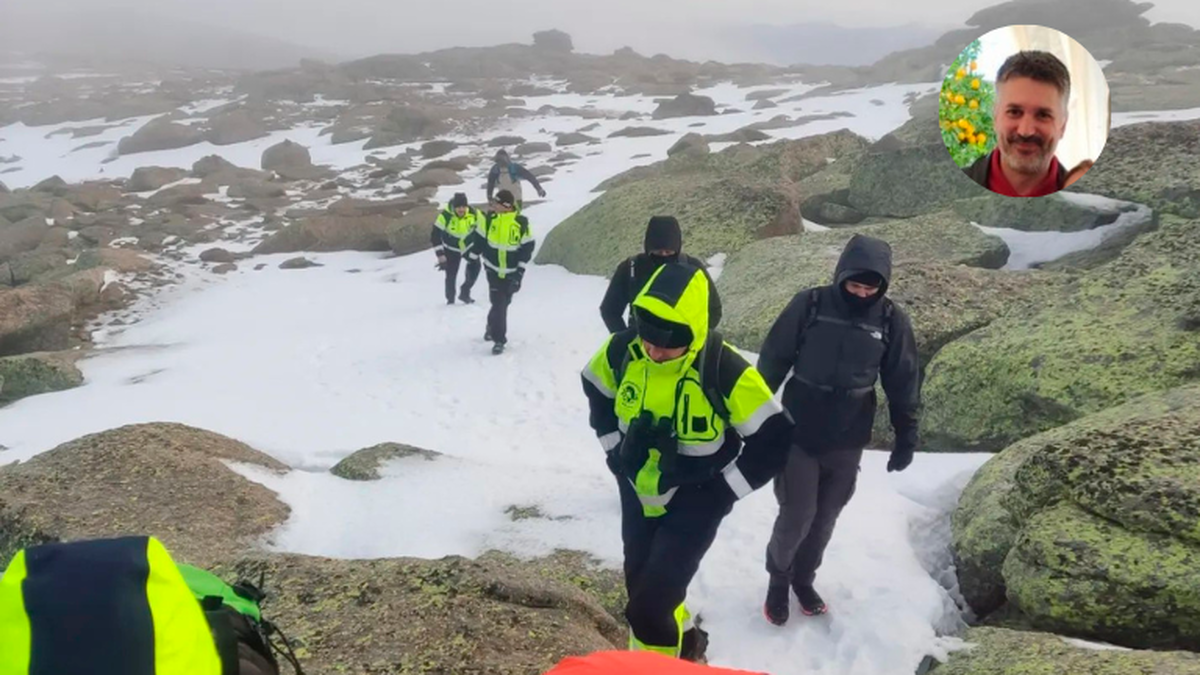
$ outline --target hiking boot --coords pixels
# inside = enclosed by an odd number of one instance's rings
[[[767,596],[764,605],[764,615],[769,622],[777,626],[783,626],[788,622],[790,614],[789,602],[790,604],[789,589],[788,584],[771,584],[768,588]]]
[[[505,342],[496,342],[493,347],[492,352],[495,356],[503,353],[505,349]]]
[[[485,330],[484,338],[483,339],[488,342],[492,341],[492,337],[491,335],[490,328],[489,328]]]
[[[473,298],[467,293],[463,292],[458,297],[459,301],[465,304],[473,304],[474,302]]]
[[[824,614],[829,610],[821,597],[810,584],[803,586],[796,586],[794,590],[799,600],[802,610],[805,615],[811,616]]]
[[[697,626],[683,632],[681,646],[680,659],[699,664],[706,664],[706,653],[708,642],[708,633]]]
[[[451,298],[447,298],[446,303],[448,305],[454,305],[455,301],[453,297],[449,297]]]

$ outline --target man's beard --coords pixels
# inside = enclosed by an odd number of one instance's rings
[[[1018,173],[1030,175],[1040,175],[1046,171],[1049,165],[1048,158],[1054,153],[1046,138],[1039,135],[1024,136],[1016,134],[1012,134],[1007,137],[1007,151],[1002,153],[1002,157],[1008,168]],[[1014,147],[1020,143],[1035,143],[1040,150],[1037,154],[1029,156],[1018,153]]]

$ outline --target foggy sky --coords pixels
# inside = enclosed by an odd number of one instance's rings
[[[520,0],[458,0],[443,2],[424,0],[39,0],[35,3],[14,2],[44,12],[72,12],[78,8],[114,10],[120,8],[216,25],[288,41],[345,59],[381,53],[412,53],[453,46],[484,46],[508,42],[529,42],[532,32],[555,27],[572,34],[577,51],[605,54],[626,45],[644,54],[666,53],[681,58],[731,61],[746,57],[746,53],[721,42],[722,31],[730,26],[756,24],[782,25],[827,21],[850,27],[874,27],[913,24],[949,29],[959,27],[978,9],[998,4],[1000,0],[823,0]],[[1168,21],[1200,26],[1200,3],[1195,0],[1159,0],[1145,16],[1154,22]]]

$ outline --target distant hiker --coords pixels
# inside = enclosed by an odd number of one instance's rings
[[[481,211],[471,208],[467,196],[463,193],[455,193],[447,208],[440,212],[434,222],[431,234],[431,239],[438,262],[437,268],[445,271],[445,295],[447,304],[453,305],[455,301],[455,286],[461,261],[470,249],[469,239],[472,232],[483,223],[484,217]],[[473,303],[471,292],[480,272],[479,258],[468,258],[464,281],[457,298],[467,304]]]
[[[785,464],[792,423],[756,369],[709,328],[709,281],[696,267],[671,262],[658,268],[633,303],[635,327],[610,335],[582,372],[583,387],[590,406],[590,423],[606,453],[608,467],[617,478],[622,512],[625,581],[629,599],[625,614],[631,629],[629,649],[651,651],[695,661],[702,659],[708,641],[684,604],[687,588],[716,535],[719,525],[736,501],[768,482]]]
[[[521,180],[528,181],[535,189],[539,197],[545,197],[546,193],[535,175],[519,164],[511,160],[508,154],[504,149],[499,149],[494,157],[495,163],[489,171],[486,190],[489,202],[493,201],[493,195],[496,190],[507,191],[513,195],[515,209],[519,212],[523,206]]]
[[[671,658],[651,652],[637,651],[602,651],[583,656],[573,656],[565,658],[543,675],[763,675],[758,673],[699,665]]]
[[[487,270],[491,308],[489,312],[484,339],[493,342],[493,354],[502,354],[507,342],[507,311],[514,294],[520,290],[526,267],[532,257],[535,243],[527,217],[517,214],[514,196],[508,190],[501,190],[495,196],[493,210],[488,212],[482,225],[472,235],[469,255],[477,260],[482,257],[482,264]]]
[[[9,675],[279,675],[269,636],[278,631],[262,618],[258,603],[264,596],[249,583],[231,587],[207,571],[175,563],[160,541],[149,536],[47,544],[18,551],[0,579],[0,674]],[[303,674],[288,645],[287,657],[298,675]]]
[[[717,328],[722,314],[722,306],[715,284],[708,275],[705,264],[697,259],[682,253],[682,233],[678,222],[673,216],[655,216],[650,218],[644,238],[644,251],[621,262],[614,273],[600,307],[601,316],[610,333],[621,332],[627,328],[625,316],[635,297],[658,268],[667,263],[676,262],[688,264],[701,270],[709,281],[709,329]]]
[[[1034,197],[1048,195],[1063,189],[1068,173],[1055,156],[1057,146],[1063,137],[1067,126],[1071,81],[1069,70],[1055,55],[1042,51],[1021,51],[1005,60],[997,74],[993,137],[997,140],[997,148],[963,170],[976,183],[998,194],[1013,197]]]
[[[769,621],[781,626],[789,619],[789,584],[795,592],[805,615],[825,613],[826,605],[812,585],[840,513],[853,495],[864,448],[870,443],[876,408],[875,381],[882,379],[896,440],[886,469],[901,472],[911,463],[918,444],[918,411],[920,400],[920,374],[915,336],[908,315],[886,296],[892,272],[891,248],[885,241],[856,234],[846,245],[836,268],[833,285],[803,290],[797,294],[775,322],[762,347],[758,366],[771,390],[776,392],[789,374],[782,401],[795,420],[795,432],[785,470],[775,480],[775,494],[780,508],[767,552],[766,565],[770,577],[765,612]]]

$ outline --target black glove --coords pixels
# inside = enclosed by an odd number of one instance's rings
[[[644,464],[648,456],[649,450],[654,445],[654,415],[648,411],[643,411],[640,416],[631,421],[628,429],[618,450],[621,466],[625,475],[634,476]]]
[[[518,272],[513,275],[512,282],[512,292],[517,293],[521,288],[523,277],[523,272]]]
[[[542,188],[538,187],[540,188],[537,188],[537,193],[539,197],[544,198],[546,195],[546,191]]]
[[[620,445],[618,447],[606,452],[606,463],[611,473],[620,478],[623,474],[623,469],[621,464],[620,449]]]
[[[897,446],[891,453],[887,466],[887,472],[897,471],[896,472],[902,471],[910,465],[914,457],[914,449],[910,447],[903,447]]]

